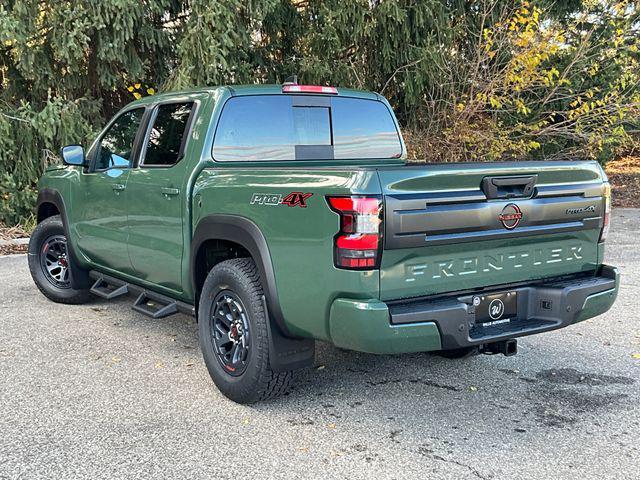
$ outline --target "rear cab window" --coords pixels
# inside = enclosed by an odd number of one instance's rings
[[[400,158],[402,151],[400,137],[390,109],[382,102],[371,99],[306,95],[253,95],[232,97],[224,105],[216,131],[213,148],[213,158],[217,161],[279,161],[302,160],[335,160],[384,159]]]

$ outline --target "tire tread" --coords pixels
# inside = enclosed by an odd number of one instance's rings
[[[88,302],[90,298],[90,294],[88,290],[65,289],[57,289],[61,292],[65,292],[65,296],[53,290],[55,287],[43,284],[38,271],[40,267],[39,250],[41,245],[35,245],[42,234],[43,231],[55,229],[61,229],[63,234],[66,236],[60,215],[55,215],[47,218],[38,224],[31,236],[28,253],[28,262],[31,275],[37,287],[44,296],[57,303],[73,305],[83,304]]]
[[[253,331],[253,338],[262,339],[262,341],[254,341],[252,354],[256,357],[258,364],[262,365],[252,379],[253,388],[251,392],[243,392],[237,396],[230,392],[224,392],[225,386],[217,385],[222,392],[234,400],[243,403],[252,403],[272,399],[285,395],[290,391],[293,375],[293,371],[275,372],[270,368],[269,349],[267,317],[262,300],[263,290],[258,269],[252,258],[237,258],[221,262],[211,270],[203,287],[203,292],[208,290],[212,287],[211,282],[215,280],[215,275],[223,271],[227,274],[234,276],[245,289],[245,294],[248,298],[251,311],[255,313],[254,318],[254,326],[258,331]],[[201,302],[206,297],[202,295]]]

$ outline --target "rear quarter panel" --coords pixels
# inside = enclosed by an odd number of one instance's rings
[[[194,192],[193,230],[202,217],[211,214],[227,214],[245,217],[255,223],[262,232],[266,240],[274,270],[279,301],[287,326],[293,334],[329,340],[328,323],[329,311],[332,301],[339,296],[357,299],[377,298],[379,294],[379,274],[378,270],[362,272],[336,269],[333,265],[333,238],[339,228],[338,215],[329,209],[325,195],[380,194],[380,186],[376,171],[356,168],[270,167],[214,166],[203,171],[196,182]],[[292,192],[312,193],[306,200],[306,207],[252,203],[253,194],[271,194],[285,196]]]

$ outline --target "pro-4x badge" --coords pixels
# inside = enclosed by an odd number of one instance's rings
[[[256,205],[266,205],[270,206],[285,205],[291,207],[298,206],[305,209],[307,206],[306,200],[311,197],[314,193],[292,192],[284,196],[279,194],[254,193],[249,204]]]

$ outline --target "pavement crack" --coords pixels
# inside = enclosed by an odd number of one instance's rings
[[[460,387],[444,384],[432,380],[420,378],[412,378],[407,380],[403,379],[388,379],[376,381],[367,381],[366,383],[370,386],[377,386],[391,384],[395,384],[399,383],[408,382],[414,384],[422,384],[426,386],[453,391],[461,391]]]
[[[432,453],[431,457],[437,460],[451,464],[454,464],[463,468],[465,468],[471,473],[482,480],[490,480],[494,477],[492,475],[488,476],[483,474],[479,471],[473,467],[465,463],[452,459],[448,459],[437,454]]]

